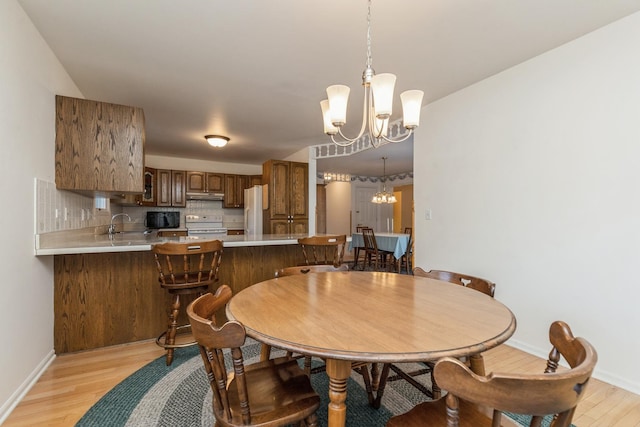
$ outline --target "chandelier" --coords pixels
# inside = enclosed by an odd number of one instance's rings
[[[373,197],[371,201],[373,203],[379,204],[390,203],[396,203],[396,198],[393,193],[388,193],[386,190],[386,161],[387,157],[382,157],[383,163],[383,176],[382,180],[383,184],[383,192],[377,192]]]
[[[336,145],[343,146],[351,145],[367,131],[371,142],[374,147],[378,146],[382,140],[389,142],[402,142],[411,136],[414,130],[419,124],[421,106],[424,93],[420,90],[410,90],[403,92],[400,96],[402,102],[403,116],[403,125],[409,132],[403,137],[396,139],[391,139],[388,135],[389,120],[392,113],[393,94],[396,78],[394,74],[386,73],[376,74],[372,67],[371,38],[371,0],[368,3],[367,26],[367,62],[362,77],[364,89],[364,99],[362,125],[359,134],[353,138],[349,138],[342,133],[342,126],[346,124],[346,115],[348,99],[350,88],[344,85],[331,85],[326,90],[328,99],[321,101],[321,106],[324,124],[324,131]],[[335,138],[338,133],[341,139]]]

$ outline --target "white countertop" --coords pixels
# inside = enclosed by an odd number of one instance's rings
[[[118,233],[111,238],[105,234],[97,235],[79,230],[74,231],[50,233],[35,236],[35,256],[49,255],[121,252],[149,251],[153,244],[171,241],[188,242],[198,242],[198,238],[193,236],[181,237],[167,237],[159,238],[156,232],[146,235],[141,232],[132,232]],[[296,244],[299,237],[307,237],[307,234],[291,235],[274,235],[224,235],[220,238],[224,243],[224,247],[235,247],[268,246]]]

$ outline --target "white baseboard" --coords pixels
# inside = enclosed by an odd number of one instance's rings
[[[597,364],[592,376],[599,380],[620,388],[632,393],[640,395],[640,384],[628,381],[626,378],[622,378],[607,371],[599,370]],[[550,348],[546,350],[542,350],[531,346],[517,340],[509,340],[507,344],[510,346],[546,360],[547,359]]]
[[[0,424],[1,426],[11,413],[42,375],[53,361],[56,356],[54,350],[51,350],[25,380],[20,386],[0,408]]]

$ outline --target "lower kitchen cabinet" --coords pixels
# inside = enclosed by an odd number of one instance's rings
[[[158,237],[180,237],[187,236],[188,234],[189,233],[185,230],[176,231],[166,230],[161,230],[157,232]]]
[[[304,234],[308,233],[308,220],[270,220],[270,234],[284,234],[288,235],[297,234]]]

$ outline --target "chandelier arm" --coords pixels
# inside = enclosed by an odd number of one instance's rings
[[[388,142],[393,143],[403,142],[404,141],[408,139],[413,133],[414,129],[409,129],[409,133],[407,134],[403,137],[399,139],[392,139],[382,135],[381,138]]]
[[[339,146],[346,147],[352,145],[357,139],[358,138],[352,139],[350,139],[346,138],[338,129],[340,136],[345,139],[342,141],[336,139],[334,135],[330,135],[333,143]]]
[[[357,136],[353,138],[349,138],[343,134],[341,127],[342,126],[338,127],[338,134],[347,142],[338,142],[332,137],[333,142],[339,145],[344,146],[350,145],[360,138],[361,138],[367,128],[367,113],[368,111],[367,106],[372,98],[370,91],[370,87],[365,85],[365,90],[363,102],[363,116],[362,121],[361,128]]]

